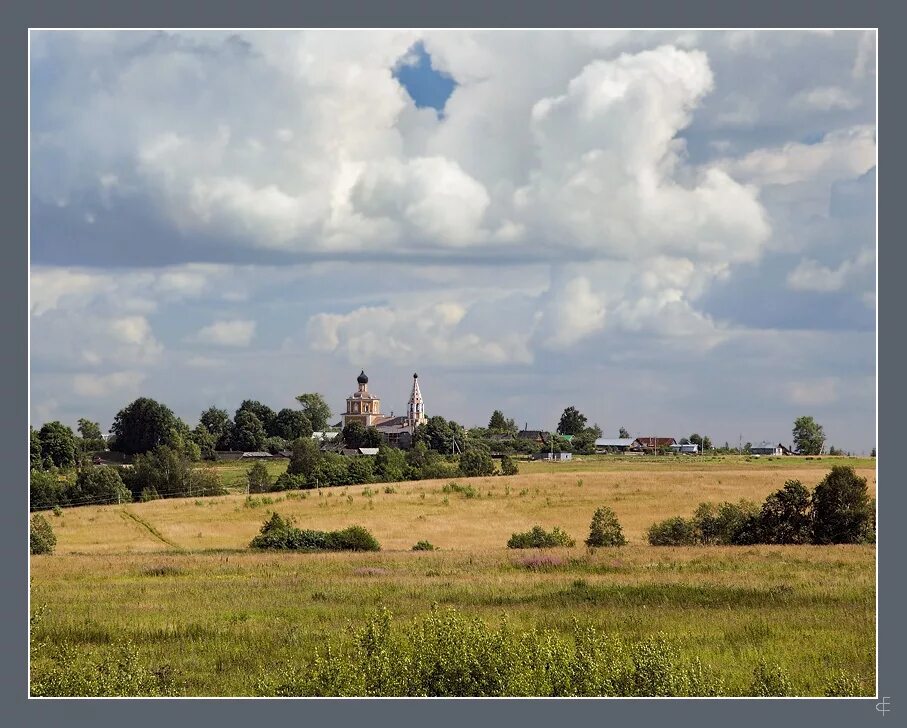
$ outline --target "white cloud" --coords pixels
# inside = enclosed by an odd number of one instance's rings
[[[875,255],[871,250],[864,250],[855,259],[843,261],[836,269],[824,266],[812,259],[803,259],[794,270],[789,273],[787,279],[787,285],[791,290],[822,292],[834,292],[842,290],[850,281],[861,278],[874,270]]]
[[[852,179],[864,174],[875,165],[876,149],[874,127],[862,125],[829,133],[817,144],[790,143],[781,147],[757,150],[740,159],[724,160],[720,165],[733,176],[760,185],[787,185],[812,180],[821,180],[828,183],[840,179]]]
[[[191,338],[192,341],[220,346],[239,347],[245,347],[250,344],[255,334],[256,322],[251,320],[237,320],[218,321],[202,328]]]
[[[839,398],[839,390],[841,383],[837,377],[821,377],[813,380],[789,382],[787,386],[789,396],[793,403],[806,406],[818,406],[832,404]]]
[[[137,371],[120,371],[102,375],[80,374],[75,376],[72,381],[73,391],[78,395],[85,397],[103,397],[112,394],[119,395],[137,391],[147,376]]]
[[[837,109],[850,110],[858,108],[861,103],[860,99],[850,91],[838,86],[824,86],[801,92],[792,99],[793,104],[802,107],[824,111]]]

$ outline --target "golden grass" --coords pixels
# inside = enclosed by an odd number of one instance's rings
[[[100,645],[127,636],[151,665],[170,664],[183,693],[195,695],[243,695],[252,693],[254,678],[285,660],[305,662],[315,647],[342,636],[346,627],[382,604],[404,620],[424,613],[435,601],[496,622],[505,611],[515,626],[569,631],[572,619],[588,620],[631,639],[661,632],[726,675],[731,690],[744,691],[759,658],[784,666],[802,694],[820,694],[829,676],[842,669],[861,678],[869,691],[875,679],[875,548],[871,546],[786,546],[657,548],[645,544],[645,531],[652,522],[674,515],[690,515],[700,501],[760,500],[793,477],[812,487],[827,473],[829,461],[792,461],[791,467],[739,461],[685,463],[671,470],[661,464],[593,459],[564,470],[561,464],[532,464],[517,476],[457,480],[479,492],[478,499],[441,491],[447,480],[392,484],[397,493],[385,493],[383,484],[253,496],[238,495],[68,509],[59,517],[48,515],[59,541],[55,555],[31,557],[32,609],[47,605],[43,635],[50,644]],[[381,553],[259,553],[246,549],[270,509],[295,517],[299,526],[330,530],[358,523],[372,530],[382,545]],[[505,549],[510,533],[536,525],[562,527],[577,540],[577,548],[552,550],[560,563],[538,571],[523,564],[530,554]],[[614,508],[630,545],[588,552],[582,545],[594,510],[602,504]],[[875,494],[874,461],[856,463]],[[439,552],[411,552],[410,547],[423,538],[442,548]]]

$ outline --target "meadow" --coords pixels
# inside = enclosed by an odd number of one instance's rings
[[[728,694],[747,694],[758,661],[780,667],[790,678],[796,695],[822,695],[829,681],[843,671],[853,680],[855,694],[873,694],[875,678],[875,546],[650,547],[645,532],[653,522],[675,515],[689,516],[700,501],[760,500],[793,478],[812,488],[833,464],[852,464],[875,496],[875,460],[834,458],[647,458],[589,457],[566,463],[521,463],[519,476],[457,479],[475,495],[443,491],[448,480],[380,484],[247,496],[242,492],[221,497],[73,508],[49,517],[59,541],[54,555],[31,557],[31,608],[39,618],[33,631],[33,680],[52,670],[60,647],[102,653],[127,640],[143,664],[169,675],[176,695],[249,695],[282,664],[304,665],[329,644],[349,638],[349,631],[383,606],[401,623],[426,615],[434,603],[498,625],[504,618],[514,630],[548,629],[569,635],[575,619],[631,642],[663,634],[683,657],[696,657],[722,675]],[[298,527],[331,530],[357,524],[368,528],[383,546],[379,553],[261,553],[246,548],[271,510],[294,518]],[[538,552],[507,550],[509,535],[536,525],[561,527],[576,539],[577,547]],[[629,545],[591,551],[582,546],[593,511],[603,504],[614,509]],[[218,464],[223,482],[240,491],[247,463]],[[425,539],[438,551],[412,552],[410,547]],[[286,463],[268,463],[276,476]]]

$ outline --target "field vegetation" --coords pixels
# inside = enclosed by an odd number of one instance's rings
[[[500,691],[520,694],[520,685],[549,694],[603,690],[608,678],[617,694],[632,694],[636,665],[659,664],[668,684],[689,692],[717,690],[723,694],[873,694],[875,677],[875,547],[871,545],[784,545],[655,547],[646,542],[651,524],[675,516],[692,517],[699,502],[761,501],[794,478],[812,487],[823,479],[833,462],[853,464],[875,497],[874,461],[838,458],[804,459],[614,458],[608,456],[569,463],[527,463],[519,475],[326,488],[278,493],[157,500],[45,511],[58,542],[52,555],[32,555],[32,689],[35,694],[130,694],[243,695],[312,693],[317,675],[325,693],[361,692],[376,667],[362,656],[362,630],[389,616],[383,639],[387,670],[416,665],[413,640],[443,616],[447,628],[476,641],[476,650],[460,656],[465,671],[483,644],[500,644],[502,624],[514,635],[513,656],[531,648],[557,650],[561,676],[569,674],[580,650],[576,630],[593,629],[623,656],[597,687],[574,688],[516,667],[498,670]],[[293,520],[298,529],[330,532],[361,524],[380,542],[381,552],[272,552],[247,548],[273,511]],[[526,551],[507,550],[508,537],[537,525],[559,526],[578,546]],[[593,513],[604,506],[613,510],[628,544],[618,547],[586,548]],[[411,667],[409,689],[452,691],[451,682],[424,683],[424,672]],[[329,654],[342,655],[346,672],[331,682],[319,670]],[[244,491],[248,464],[216,466],[222,480],[236,473],[234,489]],[[697,663],[710,677],[696,683]],[[423,540],[438,549],[413,550]],[[129,674],[118,675],[116,665],[128,665]]]

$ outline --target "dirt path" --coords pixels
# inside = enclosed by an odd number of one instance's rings
[[[169,540],[165,537],[151,524],[146,520],[134,513],[124,508],[122,514],[146,529],[153,536],[165,544],[173,548],[181,551],[185,550],[184,548],[174,542]]]

